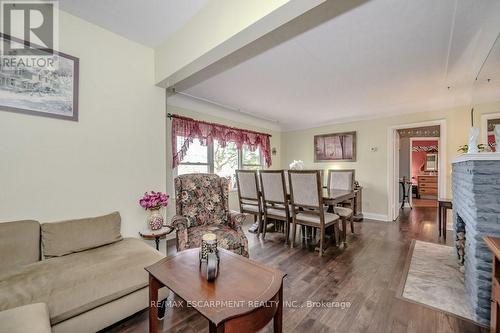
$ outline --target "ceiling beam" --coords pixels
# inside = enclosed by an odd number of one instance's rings
[[[187,78],[264,35],[326,1],[327,0],[260,0],[244,1],[221,0],[212,1],[189,22],[155,50],[155,79],[158,86],[166,88],[172,87],[177,83]]]
[[[367,2],[367,0],[328,0],[302,14],[264,35],[245,45],[233,52],[192,74],[184,79],[178,81],[174,84],[176,91],[184,91],[197,84],[229,69],[266,51],[290,39],[338,16],[362,4]]]

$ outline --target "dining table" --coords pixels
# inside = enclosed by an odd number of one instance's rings
[[[343,202],[349,202],[354,211],[356,194],[355,190],[345,190],[330,188],[323,186],[323,194],[322,192],[323,200],[323,204],[327,205],[331,207],[339,204]],[[342,241],[344,245],[347,237],[346,228],[347,230],[346,220],[342,218]],[[257,230],[259,221],[250,227],[249,231]],[[291,194],[287,193],[287,199],[290,200],[290,195]]]
[[[346,190],[336,189],[325,187],[323,189],[323,202],[328,205],[334,205],[347,201],[351,201],[352,207],[354,207],[355,190]]]

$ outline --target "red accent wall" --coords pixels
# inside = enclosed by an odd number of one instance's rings
[[[425,161],[427,152],[422,151],[422,152],[412,152],[412,161],[411,170],[412,182],[416,184],[417,182],[417,176],[422,173],[425,166]],[[412,148],[418,146],[438,146],[438,140],[422,140],[417,141],[413,140],[412,143]]]

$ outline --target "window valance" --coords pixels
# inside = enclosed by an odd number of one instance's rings
[[[231,127],[219,124],[196,120],[194,119],[173,114],[171,115],[172,121],[172,157],[173,155],[172,168],[177,167],[186,154],[190,145],[194,139],[198,139],[202,145],[206,146],[214,140],[218,141],[219,145],[225,147],[227,143],[234,142],[240,150],[244,144],[250,151],[254,151],[259,148],[263,156],[267,167],[272,166],[270,140],[271,135],[263,133]],[[177,136],[181,136],[185,138],[182,146],[178,148],[177,141]]]

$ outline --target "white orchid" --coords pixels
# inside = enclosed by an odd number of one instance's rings
[[[289,165],[289,169],[294,170],[303,170],[304,168],[304,162],[301,160],[295,160]]]

